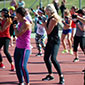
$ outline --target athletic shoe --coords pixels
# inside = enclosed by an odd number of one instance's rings
[[[85,72],[85,68],[84,70],[81,71],[84,72]]]
[[[68,50],[63,50],[62,53],[68,53]]]
[[[24,83],[20,83],[17,85],[26,85]]]
[[[14,71],[14,65],[11,65],[11,71]]]
[[[5,68],[5,67],[3,63],[1,63],[0,66],[0,68]]]
[[[38,53],[38,54],[35,55],[37,56],[42,56],[42,53]]]
[[[60,81],[59,84],[64,84],[64,80],[65,82],[64,77],[60,77]]]
[[[73,50],[70,50],[70,54],[73,55]]]
[[[41,80],[44,81],[49,81],[54,79],[54,77],[53,76],[47,75],[46,77]]]
[[[74,62],[78,62],[79,60],[79,58],[76,58],[72,61]]]

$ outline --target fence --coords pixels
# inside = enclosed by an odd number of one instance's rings
[[[27,8],[30,8],[32,7],[35,8],[38,5],[42,6],[43,4],[44,6],[47,5],[48,3],[52,3],[53,0],[24,0],[26,2],[26,6]],[[83,6],[85,6],[85,3],[84,0],[74,0],[75,3],[73,3],[72,2],[70,3],[70,1],[67,1],[67,6],[70,7],[70,5],[72,6],[74,4],[74,5],[76,4],[78,8],[79,7],[79,8],[82,8]],[[2,9],[3,7],[6,7],[6,8],[9,7],[9,4],[11,0],[6,1],[8,0],[0,1],[0,9]],[[60,0],[60,3],[62,0]],[[16,0],[18,2],[18,0]],[[70,4],[69,3],[70,3]],[[72,5],[71,4],[72,4]]]

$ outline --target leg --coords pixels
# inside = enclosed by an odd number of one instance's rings
[[[84,54],[85,54],[85,37],[81,37],[80,44],[80,46]]]
[[[23,83],[23,77],[22,66],[22,62],[21,64],[23,57],[21,55],[22,50],[21,50],[17,48],[15,48],[14,57],[15,64],[16,72],[19,82],[19,83]],[[23,52],[23,54],[24,54],[24,53]]]
[[[44,51],[45,48],[45,38],[44,34],[41,38],[41,44]]]
[[[68,49],[66,47],[65,39],[66,35],[64,34],[62,34],[61,38],[62,44],[64,49]]]
[[[73,43],[74,37],[76,32],[76,28],[72,28],[71,39],[73,45]]]
[[[52,67],[51,63],[49,59],[51,54],[51,50],[52,50],[50,46],[48,44],[48,42],[45,49],[44,60],[49,74],[52,74]]]
[[[1,64],[3,60],[2,59],[1,53],[1,49],[4,43],[2,42],[4,42],[3,38],[0,38],[0,64]]]
[[[78,60],[79,62],[78,57],[79,59],[77,49],[80,41],[79,37],[75,36],[74,39],[74,45],[73,49],[75,58],[73,62],[76,62]]]
[[[62,53],[68,53],[68,49],[67,51],[65,40],[66,34],[62,34],[61,39],[64,50],[63,49]]]
[[[36,34],[36,39],[35,37],[37,47],[39,52],[40,53],[41,53],[41,49],[40,40],[40,35]]]
[[[0,38],[0,68],[5,68],[4,64],[1,62],[3,62],[1,54],[1,49],[4,44],[4,39],[2,38]]]
[[[0,65],[2,61],[1,52],[1,48],[0,50]]]
[[[44,78],[42,79],[43,81],[48,80],[53,80],[54,79],[52,75],[52,67],[51,63],[49,59],[51,54],[51,50],[52,50],[50,45],[47,43],[45,50],[44,59],[46,65],[49,75],[48,75]]]
[[[53,64],[59,75],[59,80],[60,78],[59,84],[64,84],[64,78],[62,73],[61,70],[60,66],[57,60],[56,59],[57,53],[58,55],[59,45],[61,44],[57,43],[59,44],[54,45],[52,52],[51,60]]]
[[[74,55],[73,54],[72,44],[71,37],[71,33],[68,33],[68,38],[67,38],[69,46],[70,52],[70,54]]]
[[[56,44],[55,44],[53,48],[52,53],[51,60],[53,64],[59,75],[60,77],[62,75],[59,63],[58,62],[56,59],[59,49],[60,43]]]
[[[11,64],[13,64],[11,55],[10,55],[8,51],[10,39],[6,38],[5,37],[4,44],[4,52],[8,60]]]
[[[26,84],[30,83],[29,82],[29,74],[27,68],[27,64],[30,54],[30,50],[26,50],[25,48],[24,53],[22,65],[22,68],[25,80]]]
[[[70,50],[71,48],[72,50],[72,46],[71,37],[71,33],[68,33],[68,38],[67,38]]]

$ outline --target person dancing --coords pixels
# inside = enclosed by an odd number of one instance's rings
[[[52,66],[51,65],[53,62],[53,64],[59,75],[59,80],[60,78],[59,84],[64,84],[64,77],[61,71],[60,65],[59,64],[57,60],[56,59],[57,54],[58,54],[60,43],[60,39],[58,34],[59,30],[59,23],[58,25],[60,18],[60,17],[57,13],[53,5],[54,4],[50,4],[46,7],[46,11],[45,9],[47,16],[48,14],[48,18],[47,22],[43,23],[44,28],[45,27],[47,34],[48,38],[45,50],[44,59],[47,69],[49,74],[44,78],[43,77],[42,81],[46,81],[47,79],[47,81],[52,80],[54,79],[52,70]],[[51,63],[50,60],[51,59],[52,63]]]
[[[29,85],[29,74],[27,68],[27,64],[30,54],[30,49],[31,51],[30,45],[31,31],[31,23],[25,18],[26,14],[26,12],[25,8],[21,7],[20,7],[16,9],[16,16],[19,23],[18,28],[16,28],[16,24],[13,25],[13,26],[15,33],[16,37],[17,35],[16,46],[14,54],[14,58],[16,71],[17,76],[19,81],[19,85],[24,85],[23,77],[24,77],[26,84],[27,85]]]
[[[9,13],[8,9],[4,8],[1,10],[1,14],[0,23],[1,21],[0,25],[1,23],[0,28],[0,51],[1,49],[4,45],[4,52],[8,60],[11,65],[11,71],[14,71],[14,67],[13,63],[12,58],[8,51],[10,39],[11,37],[10,36],[9,29],[10,31],[10,26],[12,22],[11,18],[7,17],[8,15],[9,17]],[[3,62],[2,57],[0,52],[0,68],[5,68],[4,64],[2,62],[2,60]]]
[[[79,61],[78,48],[79,44],[80,46],[80,47],[85,55],[85,28],[84,24],[85,26],[85,21],[83,17],[85,15],[82,9],[80,9],[75,13],[78,13],[78,15],[74,20],[76,19],[76,23],[75,21],[76,25],[76,30],[77,28],[76,33],[74,37],[74,45],[73,49],[75,58],[74,58],[73,62],[78,62]]]
[[[71,19],[69,19],[70,13],[68,9],[66,9],[64,13],[64,20],[62,21],[64,25],[64,26],[61,38],[62,43],[64,50],[63,49],[62,53],[68,53],[68,51],[65,40],[66,38],[67,35],[67,39],[69,47],[70,54],[74,55],[73,54],[72,44],[71,37],[72,30],[71,27]]]

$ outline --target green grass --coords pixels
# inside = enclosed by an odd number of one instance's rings
[[[79,7],[79,0],[67,0],[66,6],[67,8],[71,8],[72,5],[76,5],[74,6]],[[28,8],[32,6],[32,5],[36,0],[24,0],[26,4],[27,9]],[[3,0],[3,3],[0,3],[0,9],[1,9],[5,6],[5,7],[9,7],[9,4],[11,0],[8,2],[7,1],[5,5],[4,2]],[[50,2],[51,4],[53,0],[48,0],[42,0],[43,6],[46,6],[48,4],[48,1],[49,1],[49,4]],[[34,10],[38,4],[39,5],[40,0],[37,0],[37,1],[33,6]],[[81,0],[82,2],[82,7],[84,7],[85,5],[85,0]],[[60,0],[59,0],[60,2],[62,1]],[[15,0],[17,1],[19,0]]]

